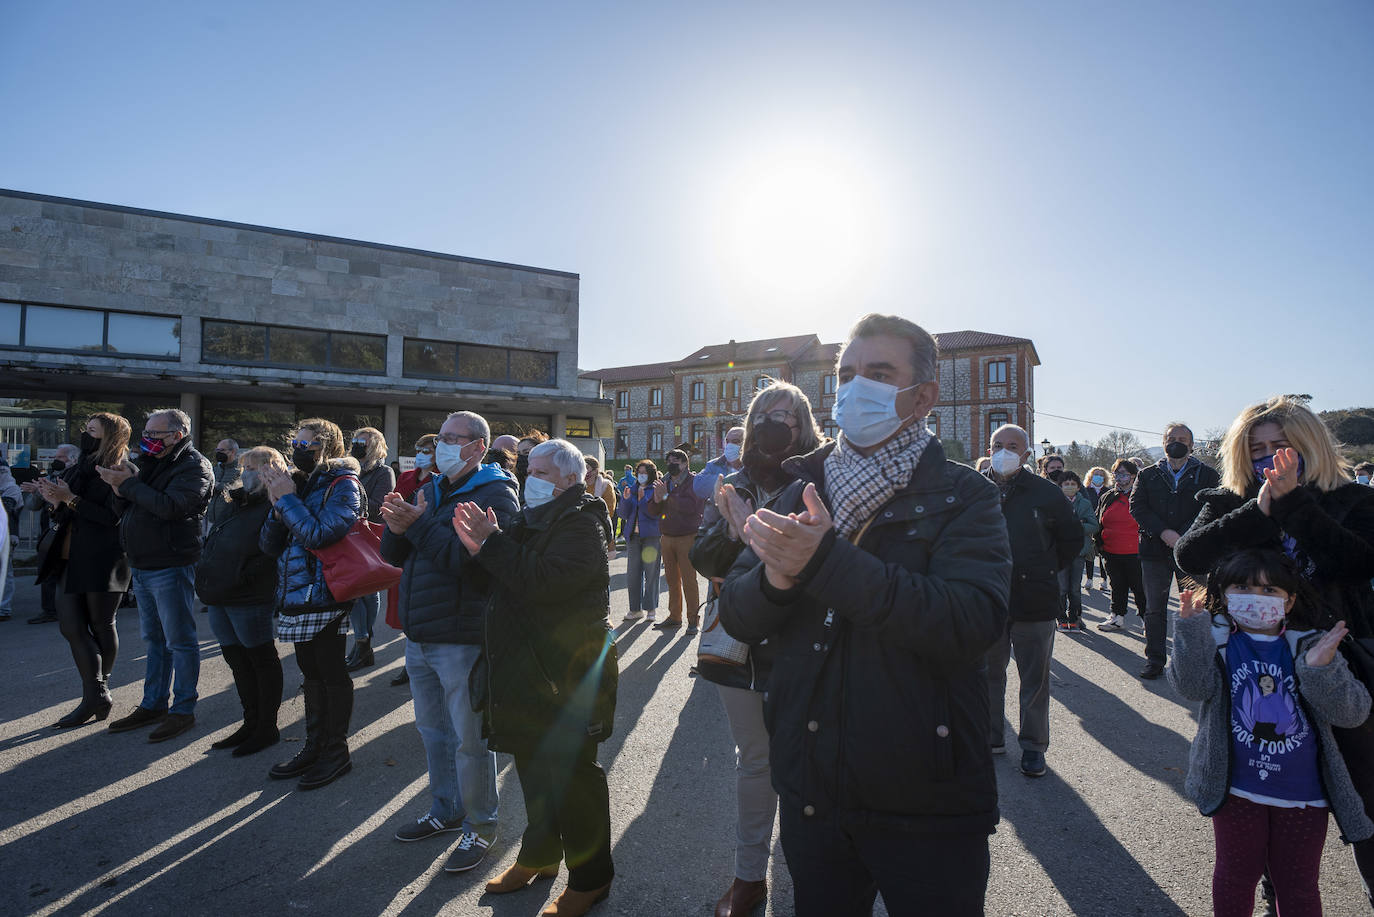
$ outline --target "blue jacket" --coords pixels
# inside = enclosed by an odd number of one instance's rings
[[[284,495],[276,502],[261,531],[259,541],[263,553],[276,558],[278,575],[276,606],[280,612],[293,615],[307,611],[341,607],[328,590],[322,566],[311,551],[339,542],[366,512],[357,476],[359,468],[356,460],[348,457],[329,461],[308,476],[296,472],[296,493]]]
[[[654,493],[652,483],[641,487],[637,483],[630,488],[630,498],[621,500],[617,505],[617,515],[626,521],[623,531],[627,538],[632,531],[643,537],[656,537],[660,536],[659,521],[661,513],[661,504],[655,504],[653,499]]]
[[[467,501],[493,510],[503,531],[520,511],[515,478],[496,464],[480,465],[446,495],[440,489],[441,476],[432,476],[420,489],[426,499],[426,511],[400,536],[387,529],[383,534],[381,549],[383,559],[403,570],[398,592],[400,621],[407,638],[415,642],[476,645],[482,642],[483,615],[490,596],[489,575],[472,561],[452,526],[455,505]]]

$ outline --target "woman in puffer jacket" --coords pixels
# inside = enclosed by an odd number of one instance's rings
[[[263,527],[260,540],[264,552],[278,558],[277,639],[292,641],[304,681],[306,741],[296,757],[271,769],[269,776],[275,779],[301,778],[298,787],[305,790],[324,786],[352,769],[346,740],[353,704],[352,682],[345,666],[344,648],[351,602],[338,602],[330,592],[315,551],[340,541],[366,513],[357,460],[345,456],[343,433],[332,421],[316,418],[303,421],[292,442],[293,475],[279,471],[263,472],[267,490],[274,508]]]

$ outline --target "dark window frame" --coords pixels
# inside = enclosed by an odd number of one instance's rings
[[[661,387],[657,387],[649,389],[649,407],[654,408],[663,408],[663,391]]]
[[[824,396],[836,394],[837,382],[837,375],[834,373],[827,373],[822,375],[821,384],[821,394]]]
[[[568,416],[565,421],[565,436],[583,439],[589,439],[594,438],[595,426],[592,417],[576,417]],[[586,434],[582,434],[572,432],[571,425],[575,423],[585,424]]]
[[[705,385],[704,380],[696,380],[691,383],[691,395],[690,400],[693,402],[705,402]]]
[[[647,447],[648,451],[651,455],[655,455],[663,451],[663,430],[660,428],[651,428],[648,432],[648,438]]]
[[[559,353],[555,351],[541,351],[524,348],[514,348],[469,341],[436,339],[412,337],[404,337],[402,345],[403,355],[406,343],[450,345],[457,348],[455,372],[451,374],[429,373],[410,371],[402,359],[402,377],[412,378],[500,385],[554,389],[558,388],[558,371]],[[462,347],[477,347],[489,350],[500,350],[506,353],[506,373],[503,379],[463,375]],[[512,354],[524,353],[553,358],[549,382],[534,382],[512,379],[511,372]]]
[[[1005,359],[989,361],[987,364],[986,384],[991,385],[1003,385],[1008,384],[1009,379],[1010,361]],[[994,378],[994,375],[1001,375],[1000,379]],[[1001,370],[996,373],[995,370]]]
[[[0,350],[68,354],[180,362],[184,345],[182,332],[184,328],[185,317],[178,315],[166,315],[117,309],[104,309],[28,300],[0,299],[0,303],[19,306],[19,344],[0,344]],[[83,348],[64,348],[40,346],[25,343],[27,333],[28,311],[29,306],[40,308],[63,309],[97,314],[101,315],[101,341],[99,349]],[[136,353],[125,351],[110,351],[109,346],[110,315],[126,315],[141,318],[150,318],[170,320],[179,324],[176,355]]]
[[[202,318],[201,362],[206,364],[256,367],[381,376],[386,376],[387,336],[356,331],[332,330],[290,325],[278,325],[256,322],[245,322],[213,318]],[[206,326],[216,324],[265,329],[265,361],[240,360],[212,355],[207,350],[205,339]],[[322,367],[311,364],[278,362],[272,360],[272,332],[274,328],[290,331],[300,331],[325,335],[325,362]],[[379,369],[333,366],[333,337],[335,333],[348,336],[376,338],[381,341],[383,349],[383,367]]]
[[[623,456],[628,454],[629,450],[629,428],[621,427],[615,429],[614,438],[614,446],[613,451],[616,456]]]
[[[616,393],[616,410],[628,410],[630,403],[630,392],[627,390],[618,390]]]

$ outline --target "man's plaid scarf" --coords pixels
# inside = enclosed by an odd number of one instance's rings
[[[900,489],[907,485],[923,453],[934,437],[923,420],[903,430],[876,452],[866,458],[847,445],[841,432],[836,446],[825,460],[825,486],[833,508],[832,515],[835,527],[841,536],[850,539],[866,524],[879,507]]]

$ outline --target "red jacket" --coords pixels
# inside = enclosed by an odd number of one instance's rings
[[[395,489],[404,499],[409,500],[416,490],[418,490],[422,483],[419,469],[412,469],[401,474],[397,479]],[[428,474],[424,480],[428,480]]]
[[[1123,555],[1137,555],[1139,542],[1139,526],[1131,514],[1127,495],[1118,493],[1109,498],[1109,493],[1104,491],[1103,498],[1104,507],[1100,513],[1102,543],[1104,553]]]

